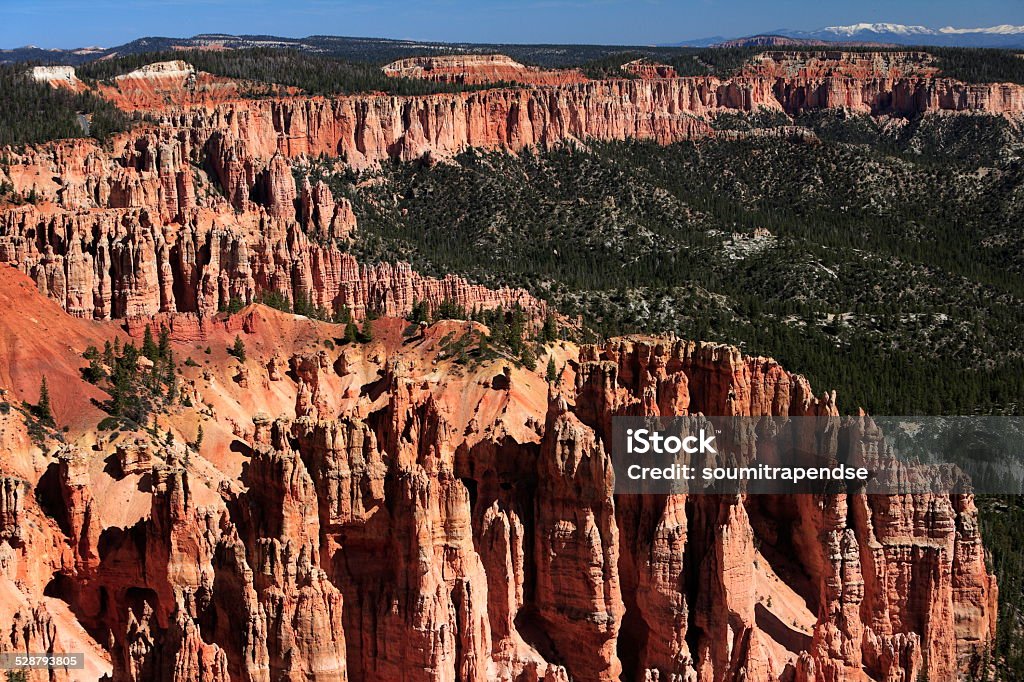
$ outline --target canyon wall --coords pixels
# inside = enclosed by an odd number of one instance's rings
[[[113,154],[87,141],[71,141],[33,150],[14,160],[10,173],[18,190],[39,195],[38,205],[9,206],[0,213],[0,262],[12,263],[35,279],[41,291],[58,301],[72,316],[102,319],[149,316],[159,313],[191,313],[206,318],[234,303],[248,304],[274,292],[290,303],[307,302],[330,313],[346,308],[359,320],[370,310],[382,315],[401,316],[419,299],[434,307],[449,299],[467,309],[522,306],[535,320],[545,317],[546,306],[520,289],[488,289],[453,275],[437,278],[423,277],[406,263],[362,265],[343,249],[357,223],[350,201],[334,197],[324,182],[297,186],[288,162],[278,153],[261,162],[236,145],[224,150],[221,136],[212,137],[201,150],[191,148],[192,136],[180,131],[161,130],[118,138]],[[208,176],[193,165],[200,154],[213,153]]]
[[[966,84],[936,77],[913,53],[885,57],[825,53],[812,58],[769,52],[740,76],[725,80],[712,77],[616,80],[411,97],[366,94],[333,98],[299,97],[219,100],[226,93],[239,92],[231,82],[194,71],[179,62],[166,62],[119,77],[104,92],[127,109],[143,108],[160,122],[117,136],[107,148],[79,140],[5,152],[0,178],[23,197],[35,196],[37,206],[4,206],[0,212],[0,261],[17,265],[75,315],[105,318],[179,311],[207,316],[237,300],[245,304],[275,291],[291,302],[305,300],[332,313],[346,306],[358,316],[369,307],[388,314],[406,313],[416,297],[434,306],[449,297],[469,308],[519,304],[540,315],[544,306],[521,291],[489,291],[454,277],[435,280],[415,275],[406,265],[362,267],[342,251],[357,224],[352,206],[323,183],[297,185],[291,165],[326,155],[358,169],[390,159],[445,158],[471,147],[517,150],[567,141],[645,139],[666,143],[715,135],[736,136],[738,132],[713,130],[710,120],[720,112],[770,109],[794,115],[807,109],[840,108],[881,115],[915,115],[945,112],[979,112],[1017,117],[1024,113],[1024,87],[1007,84]],[[764,132],[799,139],[808,137],[805,130],[788,126]]]
[[[637,662],[647,679],[689,679],[685,660],[698,671],[697,679],[722,679],[720,670],[743,668],[752,679],[839,680],[955,679],[979,644],[994,637],[997,606],[995,580],[987,574],[974,504],[970,496],[788,496],[653,498],[649,496],[616,496],[615,501],[620,528],[648,530],[623,543],[624,567],[623,594],[634,595],[638,618],[623,617],[641,628],[632,638],[647,643]],[[815,397],[805,379],[788,373],[772,361],[742,357],[734,348],[698,346],[685,342],[612,342],[602,349],[584,347],[576,387],[577,414],[608,442],[610,415],[679,414],[824,416],[837,414],[833,394]],[[788,664],[782,651],[807,647]],[[679,591],[678,584],[697,579],[699,585]],[[801,604],[815,616],[813,624],[802,611]],[[672,624],[678,629],[675,637],[665,637]],[[871,450],[870,437],[861,446]]]
[[[607,428],[613,416],[627,414],[835,415],[834,395],[815,396],[805,380],[765,358],[749,358],[725,346],[637,339],[572,350],[559,387],[523,369],[507,370],[502,386],[479,381],[501,368],[491,363],[465,375],[424,347],[457,327],[427,329],[423,348],[385,341],[368,348],[293,354],[290,375],[273,375],[262,352],[247,361],[249,382],[267,381],[297,398],[313,387],[313,401],[297,400],[296,413],[235,426],[233,450],[246,453],[240,475],[226,476],[208,465],[226,455],[188,445],[117,446],[102,473],[88,453],[66,446],[40,482],[8,477],[0,501],[0,539],[5,575],[27,594],[43,589],[107,649],[113,680],[588,680],[711,680],[786,681],[955,679],[994,637],[996,587],[985,567],[975,507],[970,496],[614,496]],[[93,490],[101,483],[146,503],[126,524]],[[198,397],[214,389],[225,406],[249,389],[195,383]],[[13,603],[14,623],[46,622],[47,615]],[[380,394],[348,397],[365,376],[375,376]],[[32,525],[44,503],[57,521]],[[245,337],[253,349],[263,348],[258,325]],[[13,646],[0,632],[0,651]]]
[[[289,303],[307,302],[330,313],[346,308],[359,320],[369,311],[386,316],[402,316],[410,311],[415,300],[426,301],[432,308],[451,300],[467,309],[523,306],[534,318],[543,319],[547,307],[521,290],[507,288],[489,289],[453,275],[433,279],[418,274],[407,263],[363,265],[334,245],[314,242],[299,227],[264,217],[257,231],[217,223],[198,212],[188,214],[185,224],[168,229],[143,208],[80,214],[47,214],[31,209],[3,214],[3,226],[12,237],[0,241],[0,260],[15,263],[34,279],[42,292],[62,303],[71,315],[101,319],[144,317],[162,313],[193,313],[204,319],[232,305],[245,305],[277,292]]]
[[[470,147],[517,150],[533,146],[549,146],[565,140],[649,139],[665,143],[713,135],[707,118],[723,111],[751,112],[763,107],[793,115],[808,109],[844,108],[863,113],[906,116],[942,112],[975,112],[1016,117],[1024,113],[1024,86],[1009,84],[969,84],[942,78],[872,76],[866,79],[846,76],[772,77],[758,75],[722,80],[712,77],[598,81],[547,88],[533,88],[411,97],[371,95],[333,98],[271,99],[163,112],[162,122],[178,129],[226,131],[252,153],[266,158],[277,151],[289,157],[328,155],[341,157],[350,165],[361,167],[388,159],[412,160],[428,153],[443,159]]]
[[[833,77],[861,79],[878,78],[898,79],[905,78],[932,78],[941,76],[937,58],[927,52],[915,51],[848,52],[837,50],[805,51],[789,51],[779,50],[763,52],[754,56],[741,70],[744,75],[777,78],[790,78],[809,79]]]

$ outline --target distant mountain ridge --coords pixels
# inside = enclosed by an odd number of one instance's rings
[[[682,41],[671,46],[724,47],[805,45],[827,43],[840,43],[848,45],[888,46],[897,45],[916,45],[950,47],[973,47],[1017,49],[1024,48],[1024,25],[1001,24],[996,26],[976,28],[961,28],[950,26],[932,28],[921,25],[911,25],[892,23],[864,23],[830,26],[811,31],[780,28],[752,35],[727,38],[719,37]]]
[[[468,55],[503,54],[525,64],[550,68],[575,67],[582,63],[601,59],[628,51],[648,51],[657,49],[650,45],[521,44],[421,41],[378,38],[317,35],[297,38],[261,35],[202,34],[186,38],[177,38],[153,36],[139,38],[119,46],[64,49],[45,49],[32,45],[0,50],[0,64],[31,62],[77,66],[95,60],[138,54],[182,50],[230,50],[252,48],[272,48],[289,49],[356,62],[383,65],[397,60],[427,55],[463,54]],[[719,36],[698,41],[711,43],[725,41],[726,37]]]
[[[991,47],[1014,48],[1024,47],[1024,25],[1018,26],[1007,24],[978,28],[959,28],[948,26],[935,29],[919,25],[909,25],[890,23],[859,23],[851,25],[826,27],[815,31],[779,31],[780,34],[795,38],[824,40],[828,42],[848,40],[887,42],[908,45],[924,45],[970,47]]]
[[[1024,49],[1024,25],[1002,24],[985,28],[930,27],[889,23],[857,23],[852,25],[830,26],[812,31],[777,29],[747,36],[714,36],[652,46],[602,45],[557,45],[418,41],[381,38],[315,35],[299,38],[259,35],[202,34],[186,38],[147,36],[116,46],[105,47],[91,46],[62,49],[28,45],[0,50],[0,64],[29,62],[75,66],[100,59],[144,53],[178,50],[268,48],[291,49],[356,61],[382,64],[405,58],[430,54],[479,54],[502,53],[522,62],[552,68],[575,66],[584,61],[599,59],[631,49],[640,50],[680,47],[802,47],[825,44],[859,47],[895,47],[899,46],[974,47]]]
[[[717,42],[710,47],[721,48],[758,47],[808,47],[819,46],[823,41],[819,39],[807,39],[775,34],[760,34],[756,35]],[[855,47],[895,47],[896,43],[886,42],[855,41],[851,40],[838,43],[844,46]]]

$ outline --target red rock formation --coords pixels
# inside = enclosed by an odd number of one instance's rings
[[[587,81],[586,77],[577,69],[547,70],[525,66],[504,55],[440,55],[402,59],[383,66],[383,72],[390,77],[412,78],[446,83],[471,84],[510,82],[532,85],[560,85]]]
[[[757,54],[744,69],[745,74],[764,77],[808,79],[837,77],[842,78],[865,79],[880,78],[935,77],[940,73],[935,56],[925,52],[845,52],[841,51],[799,52],[770,51]]]
[[[221,77],[197,70],[190,64],[181,60],[175,60],[150,64],[98,84],[97,91],[122,109],[129,111],[140,111],[158,109],[174,104],[198,104],[233,100],[244,96],[265,95],[283,90],[294,93],[296,88],[279,88],[265,84],[238,80]]]
[[[307,178],[304,182],[301,193],[301,221],[308,231],[327,239],[347,239],[356,228],[356,218],[351,203],[344,196],[336,203],[328,186],[321,180],[311,187]]]
[[[669,628],[643,650],[636,665],[648,675],[685,675],[695,668],[699,679],[713,679],[741,665],[752,679],[776,679],[789,666],[799,680],[852,679],[865,671],[875,679],[913,679],[925,668],[930,679],[951,679],[992,635],[996,614],[994,581],[978,563],[977,514],[970,496],[798,496],[794,498],[674,498],[660,510],[650,499],[618,498],[617,513],[623,528],[674,528],[678,539],[687,526],[700,533],[683,535],[681,564],[662,550],[661,534],[622,542],[627,586],[635,588],[635,604],[627,603],[622,636],[649,642],[651,624],[660,623],[700,635],[672,636]],[[608,414],[661,414],[666,395],[678,404],[679,383],[670,377],[685,373],[690,410],[722,415],[836,415],[833,396],[814,399],[805,380],[762,358],[743,358],[733,349],[681,343],[665,344],[641,341],[583,350],[577,397],[580,416],[606,434]],[[784,595],[767,589],[757,567],[762,563],[769,575],[790,573],[792,560],[812,582]],[[666,587],[663,576],[698,580],[695,622],[687,620],[684,594]],[[704,557],[698,567],[686,567],[689,555]],[[817,616],[801,626],[800,608]]]
[[[194,405],[160,415],[161,431],[202,419],[209,436],[202,447],[167,444],[137,430],[130,441],[108,442],[91,424],[63,435],[71,443],[55,460],[36,450],[42,469],[32,469],[31,441],[0,427],[18,471],[0,484],[0,593],[14,583],[13,638],[0,631],[0,647],[51,646],[58,651],[84,644],[50,637],[73,626],[121,680],[253,679],[392,680],[736,679],[752,680],[914,679],[925,666],[931,679],[948,679],[993,638],[995,586],[985,567],[970,496],[613,496],[607,442],[610,417],[621,414],[835,415],[834,396],[815,397],[804,380],[767,359],[745,357],[728,347],[640,338],[580,349],[576,386],[550,395],[541,376],[492,361],[469,371],[439,357],[442,339],[464,328],[454,321],[428,327],[412,345],[401,335],[402,324],[379,323],[379,342],[343,350],[307,345],[331,331],[290,316],[246,317],[208,329],[217,348],[244,333],[252,369],[294,359],[261,394],[262,372],[252,371],[247,389],[226,380],[234,363],[217,353],[205,367],[183,367]],[[231,415],[254,414],[254,405],[288,414],[306,386],[314,410],[298,419],[255,417],[247,429]],[[867,431],[857,437],[867,459],[877,454],[877,440]],[[18,320],[10,314],[0,317],[5,337]],[[0,287],[22,275],[0,269]],[[189,341],[174,346],[180,357],[195,347]],[[50,520],[35,507],[37,497],[54,516]],[[36,294],[32,305],[56,308]],[[63,340],[42,339],[64,353]],[[81,381],[69,370],[62,382]]]
[[[429,153],[441,159],[471,146],[514,150],[568,140],[640,138],[668,142],[715,134],[706,119],[723,110],[752,111],[762,106],[795,114],[807,108],[840,107],[879,114],[914,115],[936,111],[982,111],[1016,116],[1024,112],[1024,88],[1006,84],[969,85],[931,76],[932,68],[911,52],[890,55],[831,53],[799,58],[783,53],[767,53],[742,76],[727,81],[709,77],[591,82],[550,87],[410,97],[368,96],[243,100],[204,106],[158,107],[163,126],[138,129],[115,139],[112,154],[84,140],[26,149],[5,172],[20,193],[35,191],[43,203],[0,211],[0,262],[15,263],[75,316],[106,318],[186,312],[208,315],[236,299],[246,303],[274,290],[292,301],[305,299],[331,312],[345,305],[358,313],[370,307],[401,315],[416,297],[434,304],[448,296],[468,307],[521,304],[533,310],[542,306],[519,291],[489,292],[452,277],[441,281],[420,278],[403,265],[360,268],[334,245],[356,229],[351,204],[333,196],[325,183],[296,187],[288,159],[325,154],[359,167],[391,158],[410,160]],[[137,75],[150,80],[189,78],[188,66],[169,62]],[[769,134],[807,138],[803,128],[780,128]]]
[[[673,78],[677,78],[678,74],[672,66],[658,63],[654,63],[644,59],[638,59],[622,65],[622,69],[627,72],[644,79]]]
[[[254,160],[236,161],[244,147],[222,147],[223,135],[210,137],[216,168],[229,205],[207,185],[196,185],[187,163],[190,153],[180,137],[148,134],[124,140],[120,159],[112,159],[88,142],[28,152],[26,165],[60,177],[61,184],[41,192],[52,205],[18,207],[0,212],[0,261],[14,264],[35,279],[39,288],[76,316],[102,319],[147,317],[160,313],[186,312],[208,317],[235,300],[247,304],[270,292],[280,293],[289,301],[306,300],[330,312],[346,307],[359,319],[371,308],[386,315],[404,315],[418,299],[435,306],[450,298],[469,309],[521,305],[540,320],[546,307],[522,290],[490,290],[451,275],[439,280],[420,276],[405,263],[362,266],[336,246],[356,229],[353,208],[344,197],[336,201],[324,182],[297,191],[287,159],[276,153],[264,164]]]
[[[27,678],[33,682],[45,680],[71,681],[82,675],[98,678],[111,672],[110,657],[82,627],[60,598],[79,570],[88,571],[96,556],[87,549],[99,528],[99,519],[90,517],[91,510],[76,506],[78,514],[57,506],[58,519],[53,518],[53,509],[42,510],[35,488],[43,471],[34,468],[31,453],[33,446],[27,435],[23,419],[15,412],[4,411],[0,416],[0,447],[5,455],[0,460],[0,652],[83,653],[84,670],[29,671]],[[11,393],[0,389],[0,398],[9,399]],[[77,560],[87,554],[88,561]]]
[[[281,219],[293,219],[297,216],[295,202],[297,195],[295,184],[289,164],[282,156],[275,154],[271,159],[266,168],[257,180],[259,193],[262,199],[261,204],[266,206],[268,214],[274,218]]]
[[[190,225],[169,234],[174,241],[165,243],[164,231],[151,224],[147,212],[129,211],[72,215],[65,213],[47,215],[27,211],[3,215],[10,237],[0,239],[0,261],[13,263],[35,279],[40,290],[64,305],[74,316],[104,318],[151,316],[159,312],[190,312],[210,317],[235,298],[244,304],[256,301],[261,295],[275,290],[291,301],[303,298],[331,312],[346,307],[360,320],[369,308],[386,315],[401,316],[408,312],[416,299],[435,306],[448,299],[470,309],[521,305],[537,319],[542,319],[547,308],[524,291],[504,288],[495,290],[472,284],[452,274],[440,280],[421,276],[404,263],[364,266],[335,246],[312,242],[298,226],[267,221],[268,234],[251,236],[241,231],[198,224]],[[340,203],[330,230],[342,230],[348,207]],[[45,234],[43,250],[29,234]],[[209,252],[209,262],[203,264],[198,255]],[[58,255],[55,248],[68,249],[67,255]]]
[[[538,462],[538,495],[535,548],[537,577],[536,604],[559,657],[573,678],[593,680],[618,680],[622,670],[616,650],[616,642],[624,609],[622,602],[618,572],[619,540],[613,498],[613,475],[610,457],[594,433],[570,413],[566,401],[560,396],[549,406],[544,441]]]
[[[243,143],[251,155],[268,159],[276,150],[290,157],[327,155],[343,157],[351,166],[362,167],[388,158],[415,159],[428,152],[441,159],[470,147],[520,149],[534,145],[548,146],[567,139],[611,139],[638,138],[669,142],[710,134],[711,127],[698,117],[721,106],[748,109],[773,99],[771,82],[760,80],[734,84],[711,79],[666,79],[662,81],[619,81],[593,82],[549,88],[497,90],[416,97],[372,96],[251,101],[163,113],[165,121],[176,127],[223,130]]]
[[[550,88],[487,91],[418,97],[356,96],[332,99],[264,100],[229,104],[164,114],[167,122],[178,127],[228,129],[253,154],[267,158],[277,150],[289,156],[342,156],[350,165],[363,166],[391,157],[410,161],[428,152],[443,159],[468,147],[519,149],[536,145],[547,146],[566,139],[652,139],[664,143],[713,134],[704,117],[725,110],[752,111],[763,107],[795,114],[807,108],[843,107],[874,114],[914,115],[939,111],[973,111],[1017,116],[1024,112],[1024,87],[1010,84],[966,84],[948,79],[909,77],[860,78],[820,76],[804,78],[779,78],[756,75],[724,80],[712,77],[646,80],[600,81]]]

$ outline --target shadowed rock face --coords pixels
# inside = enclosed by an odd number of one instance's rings
[[[835,415],[835,395],[815,396],[806,380],[768,359],[744,357],[733,347],[651,339],[618,340],[601,347],[549,347],[563,371],[560,386],[550,389],[539,374],[494,361],[467,368],[442,357],[445,335],[466,332],[462,323],[442,323],[406,338],[402,320],[383,320],[374,344],[323,350],[339,328],[255,308],[226,320],[212,319],[217,309],[274,292],[332,310],[403,315],[417,298],[436,305],[448,298],[468,308],[522,305],[538,320],[547,308],[522,290],[489,290],[454,276],[427,279],[404,264],[361,266],[340,247],[357,227],[351,205],[322,183],[295,185],[290,164],[303,155],[343,156],[352,165],[455,153],[469,145],[512,150],[571,139],[636,137],[667,142],[713,133],[706,119],[717,111],[842,106],[879,113],[978,110],[1017,116],[1024,108],[1018,86],[964,84],[913,74],[790,73],[782,59],[729,82],[713,78],[618,81],[413,98],[371,96],[250,101],[163,110],[164,124],[123,134],[107,149],[85,141],[61,142],[13,154],[8,179],[18,191],[36,190],[40,204],[0,209],[0,260],[17,268],[0,268],[0,380],[11,404],[37,401],[41,375],[60,387],[58,419],[72,425],[62,443],[34,444],[20,412],[0,415],[0,651],[86,651],[90,671],[120,680],[702,680],[795,681],[953,679],[994,636],[996,585],[987,571],[972,497],[763,496],[759,497],[614,496],[609,451],[611,417],[618,415]],[[133,431],[145,444],[129,447],[97,429],[99,390],[80,379],[81,351],[120,334],[115,317],[137,335],[147,323],[169,322],[178,358],[246,336],[248,363],[214,352],[207,363],[183,370],[182,393],[190,402],[157,417],[174,442]],[[196,425],[204,425],[208,440],[195,447]],[[187,74],[159,72],[144,78],[188,78]]]

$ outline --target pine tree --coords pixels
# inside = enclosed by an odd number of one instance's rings
[[[429,317],[429,311],[427,303],[414,298],[410,313],[407,318],[411,322],[415,324],[422,322],[428,321]]]
[[[295,314],[311,318],[312,319],[319,319],[319,311],[314,305],[310,297],[297,294],[295,298],[294,309]]]
[[[178,382],[176,368],[176,364],[174,358],[173,351],[168,349],[165,357],[166,367],[164,381],[167,385],[167,391],[166,398],[169,403],[173,403],[177,399],[179,394],[178,387]]]
[[[546,378],[548,382],[553,384],[557,380],[558,376],[557,368],[555,362],[554,357],[550,356],[546,372]]]
[[[35,412],[40,421],[44,423],[53,425],[54,421],[46,377],[44,375],[41,381],[38,401]]]
[[[523,346],[523,337],[525,333],[526,325],[526,318],[525,311],[517,304],[513,310],[510,323],[507,329],[507,341],[512,352],[518,354],[522,352]]]
[[[83,370],[83,375],[86,380],[91,383],[96,384],[106,376],[103,365],[98,358],[90,360],[88,367]]]
[[[363,343],[368,343],[374,340],[373,321],[369,316],[364,320],[362,328],[359,334],[359,340]]]
[[[438,307],[434,313],[433,317],[434,321],[446,319],[467,319],[466,310],[456,302],[449,298],[445,298]]]
[[[246,351],[244,343],[240,337],[238,334],[232,347],[228,352],[239,360],[239,361],[244,363],[246,360]]]
[[[549,314],[545,319],[545,321],[541,331],[541,338],[544,343],[551,343],[558,339],[558,329],[557,322],[553,314]]]
[[[358,331],[354,322],[350,320],[345,324],[344,342],[349,344],[357,342],[358,337]]]
[[[171,352],[170,341],[170,333],[168,327],[161,323],[160,328],[158,346],[158,353],[160,358],[168,358]]]
[[[204,437],[204,433],[202,425],[203,424],[199,424],[193,446],[195,450],[199,451],[201,447]]]
[[[520,360],[526,369],[532,371],[536,369],[537,363],[536,354],[530,346],[529,344],[523,344],[520,354]]]
[[[500,344],[505,340],[505,315],[503,307],[500,305],[496,308],[488,312],[486,323],[490,326],[492,340]]]
[[[158,347],[154,341],[150,325],[147,324],[144,331],[142,346],[142,355],[154,362],[159,358],[159,351]]]

